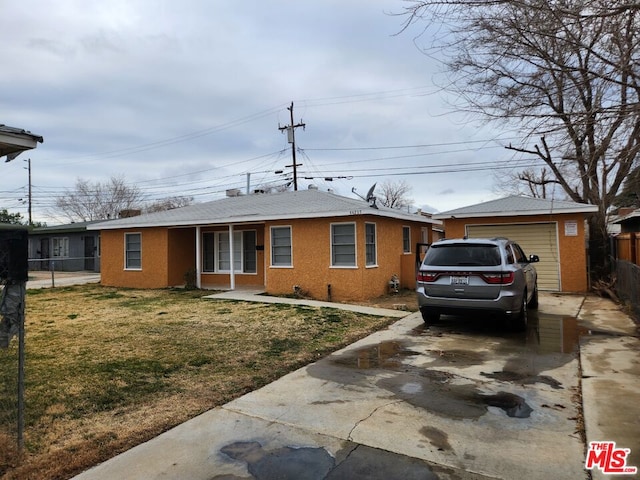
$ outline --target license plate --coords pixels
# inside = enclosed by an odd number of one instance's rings
[[[468,276],[451,276],[450,279],[450,284],[453,285],[468,285],[469,281],[468,282],[469,278]]]

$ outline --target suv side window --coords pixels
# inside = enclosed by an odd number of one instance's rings
[[[507,255],[507,264],[513,264],[515,263],[515,259],[512,248],[507,247],[505,250]]]
[[[521,248],[518,244],[512,244],[513,249],[516,257],[516,261],[519,263],[528,263],[529,261],[525,254]]]

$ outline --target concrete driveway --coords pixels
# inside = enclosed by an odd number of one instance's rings
[[[591,297],[542,294],[539,313],[525,333],[504,333],[497,325],[449,316],[427,330],[418,314],[410,314],[386,329],[225,405],[208,412],[76,477],[80,479],[338,479],[588,479],[585,468],[586,442],[612,440],[631,451],[626,465],[640,466],[640,345],[633,322],[609,301]],[[609,478],[596,469],[593,478]]]

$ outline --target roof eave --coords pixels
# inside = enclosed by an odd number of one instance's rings
[[[514,211],[492,212],[458,213],[453,212],[449,213],[434,214],[432,218],[440,220],[452,219],[475,218],[498,217],[525,216],[550,215],[557,214],[573,214],[580,213],[584,214],[598,212],[598,207],[594,205],[585,205],[584,207],[576,208],[550,210],[546,209],[526,211]]]
[[[127,229],[161,227],[183,227],[213,225],[243,224],[260,223],[271,221],[305,219],[340,217],[353,217],[371,215],[397,219],[435,225],[442,225],[441,221],[420,215],[397,214],[391,211],[373,211],[369,212],[364,210],[356,214],[349,212],[337,211],[307,214],[273,215],[227,217],[227,218],[213,220],[209,219],[176,221],[148,222],[138,222],[127,224],[118,224],[117,220],[103,223],[98,223],[87,227],[87,230],[106,230]]]

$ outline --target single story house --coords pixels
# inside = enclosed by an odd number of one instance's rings
[[[618,216],[619,217],[613,223],[620,226],[620,233],[640,232],[640,209],[635,209],[629,208],[627,209],[620,209],[621,211]]]
[[[363,300],[387,294],[392,277],[397,276],[401,287],[415,288],[417,258],[426,245],[432,242],[432,225],[441,223],[423,215],[413,214],[326,192],[312,189],[301,191],[233,196],[210,202],[91,225],[87,228],[101,231],[101,280],[103,285],[125,287],[158,288],[182,285],[189,276],[199,288],[219,288],[256,287],[272,294],[292,294],[296,289],[315,299],[347,300]]]
[[[538,285],[540,290],[567,292],[584,292],[588,290],[587,247],[588,233],[586,223],[586,216],[598,211],[598,206],[571,202],[519,196],[508,197],[436,214],[432,218],[444,221],[446,238],[477,237],[506,237],[518,242],[527,255],[534,254],[539,256],[540,262],[535,264],[538,275]]]
[[[28,242],[29,270],[82,271],[100,272],[100,243],[99,232],[94,230],[88,231],[87,227],[98,222],[96,221],[81,222],[55,226],[39,227],[30,230]]]

